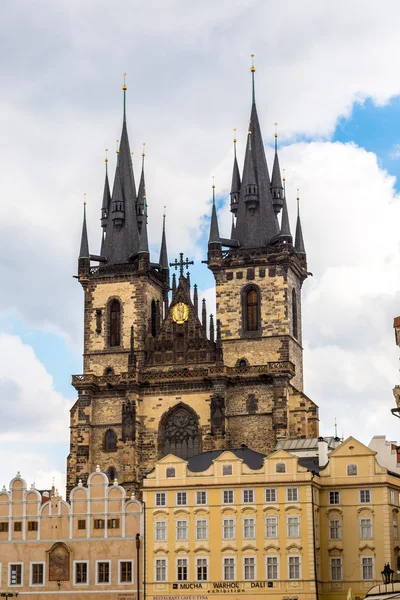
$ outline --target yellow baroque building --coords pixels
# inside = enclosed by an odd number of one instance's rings
[[[26,483],[19,474],[11,481],[9,492],[4,487],[0,494],[0,594],[19,595],[37,600],[63,597],[90,600],[101,597],[105,600],[115,599],[140,600],[141,586],[139,596],[137,582],[143,579],[140,564],[140,546],[137,550],[137,535],[140,544],[143,525],[143,513],[141,503],[133,497],[126,497],[126,491],[114,481],[113,485],[99,468],[88,477],[87,487],[80,482],[71,492],[69,504],[56,494],[45,495],[33,488],[27,489]]]
[[[379,465],[374,452],[350,436],[328,455],[322,437],[319,443],[319,456],[301,458],[281,449],[267,456],[246,448],[206,452],[185,460],[170,454],[160,460],[143,481],[143,497],[147,522],[145,566],[147,598],[151,600],[174,600],[183,596],[195,600],[208,600],[220,594],[228,594],[233,598],[246,597],[250,599],[268,596],[285,600],[345,600],[350,588],[356,598],[363,598],[371,587],[380,581],[385,562],[396,566],[399,549],[398,521],[400,478]]]

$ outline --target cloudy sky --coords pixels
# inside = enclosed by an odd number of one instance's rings
[[[0,26],[0,151],[1,193],[0,214],[1,276],[0,313],[0,484],[8,482],[17,470],[37,486],[64,485],[65,463],[69,445],[69,410],[76,398],[70,383],[71,374],[82,372],[82,291],[75,279],[81,225],[83,193],[87,193],[90,251],[97,254],[100,242],[100,209],[104,175],[104,149],[110,148],[110,173],[114,171],[116,140],[120,137],[122,114],[122,74],[127,71],[129,131],[137,182],[142,144],[146,141],[146,172],[150,240],[155,260],[159,250],[163,205],[167,206],[168,247],[171,260],[181,251],[197,262],[192,274],[212,306],[212,278],[203,264],[210,208],[211,178],[215,177],[222,234],[229,234],[228,195],[231,175],[233,128],[237,127],[238,153],[242,160],[250,108],[250,53],[255,53],[257,106],[271,167],[274,121],[279,123],[280,159],[286,173],[290,216],[294,227],[296,188],[300,189],[303,228],[312,278],[304,282],[303,297],[306,393],[320,406],[321,433],[331,435],[336,415],[339,434],[354,435],[366,444],[375,433],[398,439],[399,422],[391,416],[393,386],[400,382],[398,349],[394,346],[393,318],[400,313],[400,55],[398,51],[399,3],[394,0],[373,1],[263,0],[201,1],[161,0],[106,2],[102,0],[57,0],[53,2],[21,0],[3,5]]]

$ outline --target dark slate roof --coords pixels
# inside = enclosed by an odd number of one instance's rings
[[[241,181],[240,176],[237,160],[236,153],[236,145],[235,143],[234,161],[232,177],[231,190],[231,194],[240,192],[241,185]]]
[[[298,254],[306,254],[303,236],[301,223],[299,209],[298,207],[297,224],[296,223],[295,241],[295,248]]]
[[[217,242],[218,244],[220,241],[220,237],[218,223],[216,208],[215,201],[215,189],[213,186],[213,200],[211,220],[209,240],[209,243]]]
[[[286,199],[286,195],[285,194],[283,201],[283,205],[281,222],[280,237],[289,238],[291,242],[292,240],[292,235],[291,235],[289,219]]]
[[[79,258],[89,258],[89,252],[88,237],[87,233],[86,216],[86,202],[84,205],[84,213],[82,230],[81,241],[79,256]]]
[[[301,466],[305,467],[308,471],[312,471],[317,473],[321,470],[327,466],[321,467],[319,465],[319,461],[318,457],[298,457],[298,462]]]
[[[241,447],[236,449],[218,450],[204,452],[191,457],[188,459],[188,467],[191,472],[200,472],[209,468],[214,460],[220,456],[223,453],[227,451],[232,453],[239,458],[250,468],[254,470],[262,468],[264,459],[266,455],[260,453],[252,450],[244,445]]]

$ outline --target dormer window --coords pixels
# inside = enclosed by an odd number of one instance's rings
[[[286,467],[285,463],[281,462],[277,463],[276,464],[276,473],[285,473],[286,471]]]
[[[174,467],[168,467],[166,470],[166,477],[169,478],[174,478],[176,476],[176,472]]]
[[[230,464],[226,464],[224,465],[223,466],[222,473],[225,477],[226,476],[232,475],[232,465]]]

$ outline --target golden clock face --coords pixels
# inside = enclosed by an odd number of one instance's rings
[[[174,322],[178,324],[182,324],[188,320],[189,310],[189,306],[182,302],[179,302],[173,306],[173,310],[172,314]]]

